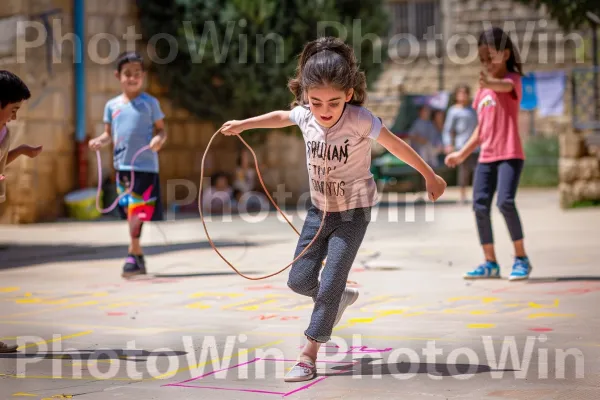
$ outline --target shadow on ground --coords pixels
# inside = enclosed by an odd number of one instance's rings
[[[589,281],[600,281],[600,276],[563,276],[559,277],[530,277],[526,282],[532,284],[539,283],[543,283],[566,282]]]
[[[385,375],[408,374],[430,374],[434,376],[450,376],[467,375],[485,373],[494,371],[511,372],[516,370],[511,369],[493,370],[487,365],[464,364],[418,363],[405,362],[382,364],[372,364],[373,361],[382,360],[378,358],[361,358],[358,364],[350,366],[338,366],[331,368],[334,372],[323,374],[319,374],[319,376],[374,376]]]
[[[24,353],[20,352],[5,354],[0,354],[0,359],[34,359],[32,358],[47,359],[75,360],[88,361],[117,360],[136,362],[146,362],[149,357],[166,357],[183,356],[188,352],[178,351],[151,352],[144,350],[103,349],[101,350],[83,350],[68,352],[46,352]]]
[[[127,255],[128,245],[109,245],[103,246],[81,245],[71,245],[29,244],[25,245],[24,244],[0,244],[0,270],[29,266],[36,266],[51,263],[75,261],[87,261],[121,259]],[[154,245],[144,246],[144,254],[153,255],[187,250],[210,249],[210,244],[206,241],[186,243],[178,243],[166,245]],[[257,243],[245,241],[223,241],[214,243],[217,248],[256,247]],[[165,278],[165,273],[160,275]]]

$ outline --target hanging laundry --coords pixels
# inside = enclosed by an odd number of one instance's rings
[[[542,72],[534,72],[534,83],[537,100],[537,104],[539,116],[559,116],[564,114],[564,99],[566,87],[566,79],[567,77],[565,71],[547,71]]]
[[[533,74],[530,73],[522,77],[522,98],[520,106],[522,110],[530,111],[536,108],[538,104],[537,99],[536,91],[535,78]]]

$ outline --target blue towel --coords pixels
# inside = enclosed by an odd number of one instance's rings
[[[534,75],[530,73],[522,77],[522,98],[520,106],[522,110],[530,111],[536,108],[538,104],[536,92],[536,84]]]

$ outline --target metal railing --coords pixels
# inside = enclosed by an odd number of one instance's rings
[[[572,93],[572,115],[573,127],[578,130],[591,130],[600,132],[600,67],[588,67],[584,68],[576,68],[571,71]]]

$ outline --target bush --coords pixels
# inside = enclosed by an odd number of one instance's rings
[[[536,187],[556,187],[559,183],[558,166],[559,150],[558,139],[555,137],[533,137],[528,139],[524,146],[526,160],[520,182],[521,186]]]
[[[297,63],[297,56],[307,42],[317,38],[317,25],[319,21],[340,21],[348,30],[347,44],[353,45],[353,19],[360,19],[360,31],[355,31],[363,37],[371,33],[381,37],[387,35],[389,24],[382,0],[357,1],[351,0],[138,0],[141,28],[145,41],[159,34],[168,34],[176,38],[179,51],[169,63],[156,63],[152,66],[162,86],[168,89],[167,95],[173,102],[201,118],[221,124],[225,120],[246,118],[278,109],[288,109],[293,98],[287,87],[288,79],[293,76]],[[362,42],[358,40],[355,50],[370,83],[374,82],[384,65],[373,55],[380,52],[369,39]],[[154,43],[156,55],[159,59],[167,59],[173,45],[162,39]],[[337,35],[335,29],[324,32],[329,35]],[[387,54],[383,48],[380,54]]]

